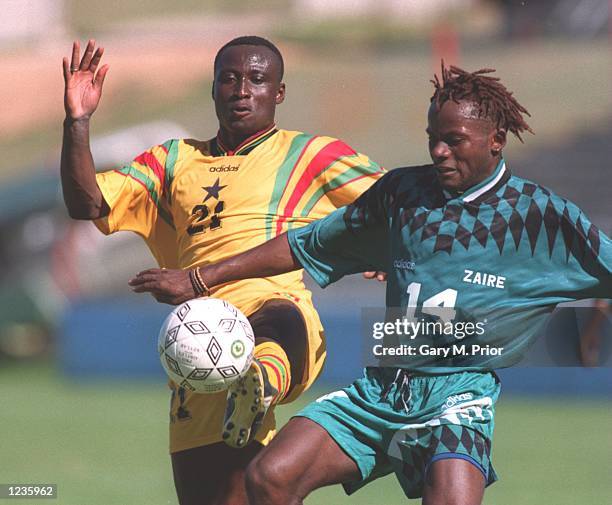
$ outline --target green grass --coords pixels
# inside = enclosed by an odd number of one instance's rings
[[[58,505],[151,505],[176,504],[167,452],[167,417],[168,395],[163,381],[76,385],[65,380],[49,366],[4,366],[0,372],[0,426],[0,483],[58,483]],[[487,490],[485,504],[558,505],[609,505],[612,501],[612,483],[609,477],[612,449],[612,438],[608,432],[612,423],[611,405],[602,401],[579,401],[575,399],[533,400],[503,398],[499,404],[494,449],[494,463],[502,480]],[[367,487],[349,499],[338,486],[315,492],[307,501],[308,505],[337,504],[368,505],[378,503],[392,505],[406,502],[393,477],[387,477]],[[281,409],[279,417],[282,423],[298,408],[316,396],[314,392],[295,404]],[[20,504],[27,505],[30,501],[20,499]]]

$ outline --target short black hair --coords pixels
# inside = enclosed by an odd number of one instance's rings
[[[280,80],[282,80],[284,73],[284,63],[283,58],[278,48],[271,42],[263,37],[255,36],[241,36],[231,40],[221,47],[215,56],[214,65],[214,72],[216,73],[218,65],[218,62],[223,51],[230,47],[243,45],[260,46],[268,47],[276,56],[280,64]]]
[[[443,60],[441,66],[441,80],[436,74],[433,81],[435,91],[430,101],[440,107],[448,100],[457,102],[464,100],[473,100],[480,108],[479,113],[481,117],[488,117],[495,124],[498,129],[503,129],[511,132],[522,142],[521,133],[525,131],[534,133],[523,117],[530,116],[529,112],[514,98],[513,94],[501,83],[499,78],[485,75],[496,71],[489,68],[480,69],[474,72],[468,72],[456,66],[445,67]]]

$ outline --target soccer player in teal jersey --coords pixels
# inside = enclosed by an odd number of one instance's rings
[[[609,298],[612,291],[612,244],[575,205],[533,182],[512,175],[502,156],[508,130],[518,137],[530,129],[523,117],[527,112],[488,69],[471,73],[443,65],[441,81],[436,78],[428,119],[429,148],[433,165],[392,170],[348,207],[227,261],[205,267],[201,273],[209,286],[250,276],[273,275],[302,267],[323,287],[348,274],[369,270],[388,271],[386,305],[413,315],[417,309],[425,315],[441,305],[454,324],[488,319],[495,329],[480,336],[480,344],[505,344],[504,355],[473,359],[446,360],[442,355],[424,364],[397,362],[394,367],[370,367],[350,386],[320,398],[293,418],[248,467],[247,486],[251,505],[299,504],[313,489],[340,482],[349,493],[380,476],[394,472],[408,498],[423,497],[423,504],[481,504],[485,487],[497,479],[491,463],[494,410],[501,386],[492,369],[518,362],[551,310],[559,303],[584,298]],[[177,300],[192,294],[188,286],[165,286]],[[152,289],[160,289],[159,279],[142,279]]]

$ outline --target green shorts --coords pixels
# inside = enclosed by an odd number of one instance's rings
[[[408,498],[421,498],[428,466],[439,459],[460,458],[469,461],[483,473],[487,486],[498,479],[491,464],[491,447],[494,424],[494,407],[500,391],[499,381],[493,373],[463,372],[441,375],[414,375],[405,370],[394,368],[366,368],[363,377],[348,387],[321,397],[296,415],[308,418],[323,427],[348,456],[356,462],[361,474],[361,480],[343,484],[348,495],[375,479],[394,472]]]

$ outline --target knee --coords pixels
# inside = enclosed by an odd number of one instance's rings
[[[282,462],[264,457],[258,457],[251,462],[247,468],[246,473],[246,487],[249,498],[249,502],[255,505],[259,504],[274,505],[285,505],[288,501],[289,490],[286,480],[281,476],[285,475],[282,466]]]

